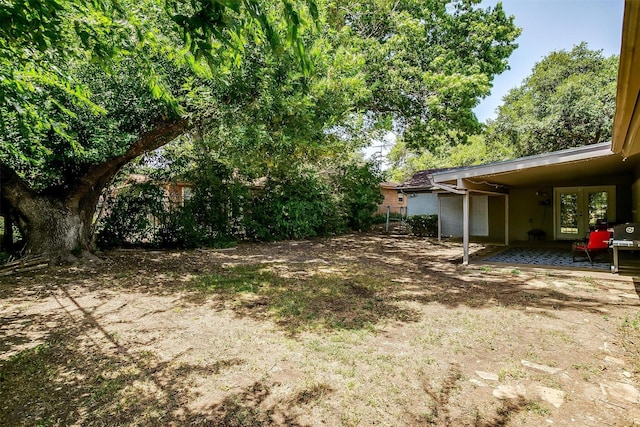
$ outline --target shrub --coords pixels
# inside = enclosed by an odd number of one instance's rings
[[[345,227],[344,219],[338,211],[330,188],[312,172],[307,171],[298,173],[289,173],[285,175],[269,177],[264,187],[254,199],[247,224],[247,236],[254,239],[270,241],[292,239],[300,239],[331,234],[343,231]]]
[[[375,221],[374,213],[384,198],[381,193],[379,185],[381,181],[380,174],[373,163],[365,163],[364,165],[350,164],[342,167],[334,180],[336,187],[336,192],[338,196],[346,218],[348,227],[353,230],[364,231],[368,230]]]
[[[410,226],[412,234],[422,237],[433,237],[437,235],[438,229],[438,215],[434,214],[435,215],[415,215],[407,217],[407,224]]]
[[[101,247],[114,247],[132,245],[155,244],[156,240],[157,221],[167,216],[163,190],[157,186],[147,183],[131,185],[120,192],[109,206],[108,214],[102,219],[98,227],[97,243]]]

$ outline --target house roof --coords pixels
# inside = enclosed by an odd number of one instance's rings
[[[617,175],[624,172],[627,168],[620,155],[612,153],[609,142],[601,143],[573,148],[500,162],[454,169],[433,173],[433,183],[443,183],[456,184],[458,179],[479,179],[506,186],[521,186],[533,183],[538,184],[553,184],[563,180],[586,178],[596,175]],[[628,170],[632,169],[634,165],[628,164]]]
[[[381,182],[380,185],[381,188],[386,189],[396,189],[397,186],[401,184],[398,183],[396,182]]]
[[[616,102],[616,111],[613,124],[612,145],[613,151],[627,157],[640,152],[640,100],[640,1],[634,0],[626,0],[624,13]]]
[[[451,170],[451,168],[447,168],[445,169],[431,169],[419,171],[414,174],[409,180],[397,185],[396,189],[404,191],[426,191],[434,189],[433,182],[433,174],[437,172]]]

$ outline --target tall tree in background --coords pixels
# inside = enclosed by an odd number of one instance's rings
[[[506,160],[513,157],[512,150],[500,141],[487,141],[483,135],[471,135],[465,144],[443,144],[431,150],[413,150],[408,148],[402,139],[394,146],[387,156],[392,168],[387,172],[390,180],[397,182],[403,182],[420,170],[470,166]]]
[[[497,118],[489,123],[486,135],[488,141],[501,141],[512,148],[516,156],[524,156],[554,151],[567,148],[598,143],[610,140],[614,113],[618,60],[617,56],[604,57],[601,51],[593,51],[583,42],[569,51],[552,52],[535,65],[530,76],[525,79],[521,86],[513,89],[504,97],[504,104],[499,108]]]
[[[363,123],[386,123],[392,125],[410,147],[434,147],[446,142],[464,140],[465,135],[476,133],[481,128],[472,110],[484,96],[489,95],[494,76],[508,68],[507,59],[517,46],[514,41],[521,31],[513,24],[513,17],[506,16],[500,2],[493,8],[481,9],[479,0],[461,0],[457,1],[378,0],[374,1],[328,2],[328,18],[339,31],[335,34],[363,57],[366,83],[371,95],[359,108],[368,114]]]

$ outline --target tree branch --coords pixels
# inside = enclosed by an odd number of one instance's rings
[[[113,158],[105,162],[91,166],[78,181],[78,184],[70,195],[69,201],[79,203],[81,199],[89,193],[100,191],[115,174],[126,164],[133,159],[147,152],[158,148],[170,142],[174,139],[183,134],[189,127],[190,123],[189,119],[184,118],[182,119],[158,122],[152,130],[144,134],[123,154]]]
[[[26,181],[21,178],[12,168],[4,164],[0,163],[0,199],[9,203],[11,207],[18,208],[20,201],[31,199],[35,194]],[[1,207],[6,211],[5,207]]]

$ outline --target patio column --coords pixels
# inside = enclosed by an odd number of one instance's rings
[[[463,261],[462,265],[469,265],[469,241],[470,203],[470,195],[469,191],[465,191],[463,198]]]
[[[438,242],[441,242],[442,232],[442,197],[438,194],[436,194],[436,195],[438,202]]]

